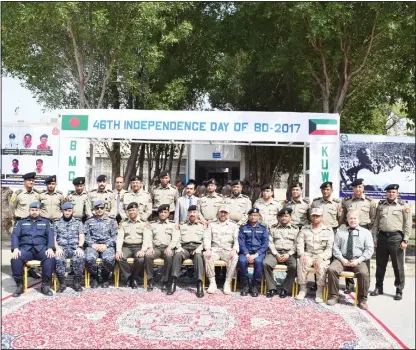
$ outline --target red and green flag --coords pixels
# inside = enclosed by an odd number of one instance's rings
[[[61,128],[63,130],[88,130],[88,115],[62,115],[62,119]]]
[[[312,135],[338,135],[338,121],[335,119],[310,119],[309,122],[309,134]]]

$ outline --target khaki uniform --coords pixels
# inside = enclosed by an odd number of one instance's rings
[[[199,199],[197,206],[198,210],[201,215],[201,219],[208,221],[214,221],[217,219],[217,215],[219,210],[219,208],[224,201],[224,197],[220,194],[214,192],[212,196],[208,194]]]
[[[29,192],[24,188],[18,190],[14,192],[11,198],[9,207],[10,213],[15,219],[20,219],[29,216],[29,206],[32,202],[39,201],[40,195],[38,190],[33,189]]]
[[[350,197],[345,198],[342,204],[343,208],[342,215],[341,213],[340,223],[346,223],[346,214],[351,210],[358,210],[359,214],[359,225],[370,230],[374,222],[377,209],[377,202],[373,199],[363,194],[362,198]]]
[[[168,184],[165,188],[160,185],[153,189],[153,211],[157,211],[158,207],[163,204],[166,204],[170,206],[169,210],[171,213],[175,211],[175,204],[179,196],[178,191],[176,187],[170,184]]]
[[[297,253],[298,257],[297,266],[297,276],[299,284],[306,284],[308,269],[313,266],[313,262],[318,262],[318,267],[316,271],[317,277],[317,285],[323,287],[326,281],[326,272],[331,259],[334,239],[334,235],[332,229],[322,224],[319,228],[313,229],[311,225],[308,225],[302,228],[298,235],[297,242]],[[304,255],[306,256],[306,264],[302,265],[299,258]]]
[[[171,274],[172,268],[174,250],[178,242],[180,237],[180,233],[179,228],[175,225],[174,221],[168,220],[162,221],[160,219],[151,222],[148,226],[152,232],[152,245],[154,253],[153,256],[145,256],[145,266],[153,266],[154,259],[162,258],[164,261],[165,272],[163,281],[166,283],[169,279]],[[164,252],[168,246],[172,251],[172,256],[167,256]],[[149,280],[153,278],[153,268],[147,272]]]
[[[219,219],[210,223],[207,229],[205,230],[203,244],[205,250],[211,249],[212,253],[210,258],[205,258],[205,264],[207,277],[210,278],[215,277],[215,261],[220,260],[227,262],[226,269],[226,280],[230,280],[233,278],[238,261],[238,254],[236,254],[234,258],[230,260],[229,255],[232,249],[238,253],[239,251],[238,237],[239,229],[238,225],[228,220],[222,223]]]
[[[121,191],[117,191],[115,188],[113,191],[116,203],[116,215],[119,214],[122,218],[126,218],[128,216],[123,217],[124,212],[123,203],[125,193],[127,193],[128,192],[124,189],[119,190]]]
[[[11,234],[12,222],[9,218],[11,215],[10,211],[9,206],[10,201],[13,194],[13,190],[7,187],[2,187],[1,204],[1,220],[2,234],[5,233]]]
[[[277,223],[277,216],[278,212],[282,209],[282,204],[278,201],[272,197],[270,201],[266,201],[262,198],[261,198],[254,202],[253,207],[258,208],[260,211],[261,218],[260,219],[260,223],[262,223],[266,225],[266,226],[270,226],[276,223]]]
[[[286,291],[290,291],[296,277],[297,268],[296,259],[296,243],[299,230],[297,226],[292,223],[284,226],[277,222],[269,227],[270,234],[269,237],[269,248],[270,252],[263,261],[263,268],[268,288],[268,290],[277,289],[277,287],[273,272],[274,268],[277,264],[282,264],[287,266],[287,274],[283,286]],[[277,254],[282,255],[289,254],[289,259],[282,263],[277,260]]]
[[[117,214],[117,210],[116,199],[113,192],[112,191],[107,189],[103,191],[98,191],[98,189],[94,189],[88,193],[88,196],[91,204],[91,208],[94,208],[94,202],[98,200],[100,200],[104,201],[105,205],[105,210],[106,214],[112,218],[115,218]]]
[[[340,224],[341,220],[342,208],[342,204],[340,200],[336,198],[328,199],[330,200],[324,200],[321,196],[313,200],[312,204],[312,208],[321,208],[323,211],[323,216],[322,223],[327,227],[334,229],[338,228]]]
[[[310,204],[309,200],[305,199],[302,199],[298,201],[292,199],[289,201],[286,200],[284,204],[284,208],[289,207],[293,210],[291,215],[293,224],[299,227],[301,227],[309,224],[309,214]]]
[[[120,214],[123,219],[127,218],[127,207],[130,203],[135,202],[138,204],[139,215],[142,220],[147,221],[152,213],[152,200],[150,195],[148,192],[141,189],[141,190],[137,192],[129,191],[124,194],[122,205],[124,210]]]
[[[149,227],[147,222],[139,220],[133,221],[129,217],[129,219],[120,223],[117,236],[116,251],[122,251],[123,256],[119,261],[120,269],[127,281],[130,276],[135,280],[143,270],[144,266],[145,258],[138,258],[137,253],[141,250],[145,251],[152,246],[152,232]],[[132,257],[135,259],[132,270],[127,262],[127,259]],[[150,266],[146,266],[146,273],[149,270],[153,270],[153,264],[150,264]]]
[[[176,250],[173,261],[172,274],[173,277],[179,277],[183,260],[191,258],[193,260],[194,270],[198,280],[202,280],[204,268],[202,255],[205,226],[199,222],[192,223],[189,220],[180,226],[180,238],[177,243]],[[198,250],[200,253],[193,253]]]
[[[240,225],[246,222],[248,218],[248,211],[252,208],[252,204],[248,196],[241,194],[235,198],[233,195],[224,198],[224,204],[228,207],[229,211],[229,218],[235,222]]]
[[[64,196],[62,192],[58,190],[51,193],[46,191],[41,193],[39,199],[41,204],[40,211],[41,209],[40,215],[52,221],[61,218],[61,209],[60,207],[64,200]]]
[[[73,215],[74,217],[79,219],[85,221],[85,219],[92,217],[93,213],[92,215],[91,203],[88,197],[88,195],[86,191],[84,191],[80,194],[79,194],[75,192],[72,193],[67,196],[66,200],[71,202],[73,206]]]

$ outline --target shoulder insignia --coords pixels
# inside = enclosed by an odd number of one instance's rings
[[[332,200],[336,203],[340,203],[342,201],[340,199],[336,198],[335,198]]]
[[[399,198],[397,201],[398,204],[403,205],[406,203],[401,200]]]
[[[344,200],[344,201],[349,200],[353,199],[352,198],[350,195],[349,197],[345,197]]]
[[[114,192],[110,189],[108,189],[105,191],[112,193]]]
[[[368,196],[367,196],[364,198],[370,201],[374,200],[373,199],[372,197]]]
[[[94,190],[92,190],[88,192],[97,192],[97,189],[92,189]]]
[[[304,202],[308,204],[310,204],[310,201],[307,199],[303,199]]]
[[[242,194],[240,195],[244,198],[249,198],[247,195]]]
[[[177,187],[173,185],[170,186],[174,189],[177,189]]]
[[[63,192],[59,190],[56,190],[56,193],[63,195]]]
[[[279,226],[277,225],[279,224],[275,223],[271,225],[270,224],[270,228],[273,228]]]
[[[16,197],[21,193],[23,192],[23,189],[20,189],[15,192]]]
[[[323,198],[321,197],[316,197],[318,198],[314,198],[313,201],[320,200]]]
[[[149,222],[151,224],[156,223],[159,221],[155,220],[153,220]]]
[[[173,220],[168,220],[169,223],[175,223],[175,221]]]

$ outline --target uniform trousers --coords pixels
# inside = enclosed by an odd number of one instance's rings
[[[153,248],[154,252],[153,256],[148,256],[146,255],[144,259],[146,268],[146,272],[149,280],[153,279],[154,273],[153,274],[154,259],[160,259],[160,258],[164,260],[164,271],[165,269],[164,275],[163,282],[168,282],[171,275],[173,260],[173,256],[174,252],[172,249],[172,254],[171,256],[167,256],[163,251],[167,248],[165,247],[155,247]]]
[[[339,294],[339,276],[341,272],[346,271],[351,271],[355,273],[357,277],[359,286],[358,291],[358,302],[366,301],[369,287],[369,272],[365,261],[359,264],[355,267],[347,267],[343,266],[340,260],[334,259],[328,269],[328,298],[338,298]]]
[[[205,262],[206,274],[208,278],[215,277],[215,261],[221,260],[226,262],[226,280],[230,280],[233,278],[238,261],[238,255],[236,254],[232,260],[229,256],[231,251],[222,249],[217,249],[213,248],[212,253],[209,259],[204,257]]]
[[[318,269],[314,272],[317,276],[316,284],[321,287],[325,286],[326,280],[326,272],[328,268],[329,264],[329,260],[324,261],[319,256],[315,256],[307,253],[305,253],[306,259],[306,263],[302,264],[298,258],[297,263],[297,276],[299,284],[307,284],[307,277],[309,268],[313,267],[313,261],[319,261]]]
[[[254,259],[254,267],[253,280],[259,283],[261,279],[262,271],[262,264],[265,257],[265,254],[263,254],[258,256],[258,257]],[[247,278],[249,262],[244,254],[239,254],[239,272],[241,279],[243,279]]]
[[[123,256],[118,262],[121,272],[126,280],[131,277],[133,280],[137,279],[139,275],[143,275],[144,269],[145,257],[140,257],[142,258],[137,257],[137,253],[141,250],[142,246],[141,244],[123,244],[122,249]],[[126,262],[128,258],[133,258],[134,262],[132,266]]]
[[[17,259],[11,259],[11,266],[13,278],[21,280],[23,275],[24,270],[24,266],[28,261],[33,260],[41,260],[42,274],[43,276],[50,279],[52,278],[52,274],[55,267],[55,258],[48,258],[46,255],[47,246],[38,251],[33,247],[28,250],[24,250],[23,248],[19,249],[21,253]]]
[[[297,264],[295,255],[291,255],[287,261],[283,262],[279,262],[275,256],[271,254],[267,254],[267,255],[263,262],[263,267],[266,281],[268,290],[277,289],[277,285],[274,276],[274,268],[277,264],[282,265],[287,265],[287,272],[286,277],[283,284],[283,290],[290,291],[296,277],[297,269]]]
[[[191,258],[193,261],[194,269],[197,279],[202,281],[203,277],[204,267],[204,263],[203,258],[201,253],[192,254],[196,250],[188,250],[182,247],[183,251],[181,252],[176,252],[173,259],[172,274],[173,277],[179,277],[183,261]]]
[[[76,253],[76,247],[61,247],[63,251],[63,254],[60,258],[56,257],[56,272],[58,279],[65,277],[66,267],[66,259],[71,259],[71,265],[73,269],[75,277],[80,278],[83,276],[84,268],[85,265],[84,256],[79,257]]]
[[[404,250],[400,248],[401,243],[403,236],[399,234],[387,236],[383,234],[378,234],[377,238],[376,259],[376,287],[382,289],[387,265],[389,257],[390,255],[391,259],[395,277],[395,281],[394,283],[395,287],[401,291],[403,290],[405,285],[404,262]]]
[[[111,247],[107,248],[104,252],[99,252],[90,246],[85,249],[85,264],[89,272],[95,277],[98,275],[98,265],[96,262],[97,257],[103,259],[103,273],[108,276],[112,272],[114,268],[115,262],[115,249]]]

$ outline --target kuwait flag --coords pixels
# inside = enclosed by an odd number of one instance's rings
[[[335,119],[310,119],[309,122],[309,134],[312,135],[338,135],[338,121]]]
[[[62,119],[61,128],[63,130],[88,130],[88,115],[62,115]]]

